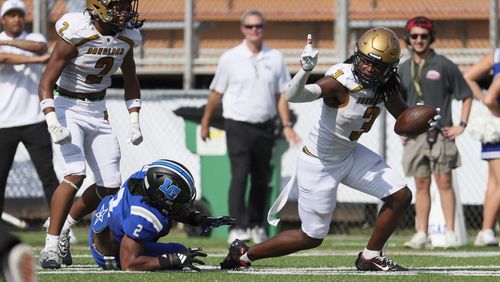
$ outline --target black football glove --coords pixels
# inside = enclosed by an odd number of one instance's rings
[[[170,254],[165,254],[159,257],[161,269],[167,269],[180,270],[184,268],[184,267],[188,267],[196,271],[202,271],[198,267],[193,264],[196,263],[201,265],[205,265],[205,263],[197,258],[195,257],[205,257],[208,255],[205,253],[203,253],[201,248],[188,248],[187,250],[176,253]]]
[[[208,232],[211,228],[215,228],[220,226],[223,225],[232,225],[235,221],[235,219],[229,216],[220,216],[215,218],[213,217],[205,217],[201,219],[200,225],[202,228],[202,234],[204,234]]]

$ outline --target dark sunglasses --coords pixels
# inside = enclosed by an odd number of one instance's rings
[[[429,38],[429,34],[412,34],[410,35],[411,39],[415,40],[419,37],[423,40],[427,40]]]
[[[258,29],[262,29],[264,28],[264,24],[256,24],[254,25],[242,25],[247,29],[251,29],[255,28]]]

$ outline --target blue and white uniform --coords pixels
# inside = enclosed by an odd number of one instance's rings
[[[128,186],[130,179],[139,179],[141,180],[145,178],[148,166],[144,166],[144,168],[130,176],[115,195],[103,198],[94,215],[90,226],[88,243],[93,257],[97,264],[106,270],[106,262],[103,255],[97,251],[93,242],[93,237],[94,233],[99,233],[109,228],[115,242],[119,246],[123,237],[127,236],[135,240],[142,242],[144,246],[143,256],[159,256],[163,254],[174,253],[187,249],[184,245],[177,243],[157,243],[158,239],[168,234],[172,225],[172,220],[163,214],[157,209],[143,200],[144,196],[140,195],[132,195]],[[119,253],[113,258],[120,269]]]

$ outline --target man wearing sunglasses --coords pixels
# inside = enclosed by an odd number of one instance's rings
[[[411,54],[411,58],[399,66],[399,73],[403,90],[403,97],[409,106],[419,103],[432,105],[440,108],[441,119],[436,127],[431,128],[426,134],[404,140],[403,166],[406,176],[415,178],[416,191],[415,195],[416,225],[417,232],[410,241],[406,242],[405,246],[418,249],[432,246],[428,235],[428,222],[431,204],[430,189],[433,174],[439,191],[446,226],[445,247],[458,247],[458,239],[454,232],[455,210],[455,195],[452,185],[452,170],[461,165],[460,156],[455,143],[455,139],[464,132],[468,119],[472,101],[472,93],[457,66],[444,56],[436,54],[431,46],[435,39],[435,24],[426,17],[419,16],[408,20],[405,29],[405,39]],[[461,115],[458,124],[454,125],[452,121],[451,104],[452,98],[462,101]]]
[[[228,152],[231,168],[231,178],[229,192],[229,215],[237,220],[231,228],[228,238],[229,244],[236,239],[245,240],[251,239],[256,243],[260,243],[268,238],[262,226],[264,222],[268,196],[271,190],[269,186],[272,170],[270,163],[275,140],[275,118],[278,114],[283,128],[283,133],[286,139],[291,142],[298,142],[299,138],[293,130],[286,99],[282,94],[290,80],[290,75],[287,69],[281,52],[268,46],[263,43],[264,26],[265,22],[263,14],[256,10],[248,10],[242,15],[240,29],[244,37],[243,42],[235,47],[225,52],[220,59],[216,72],[210,87],[210,93],[201,123],[201,136],[203,140],[210,138],[209,131],[210,120],[217,105],[222,101]],[[245,203],[245,192],[249,175],[251,180],[248,203]]]

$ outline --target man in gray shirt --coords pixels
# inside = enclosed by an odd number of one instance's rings
[[[462,165],[455,142],[455,138],[462,134],[467,124],[472,101],[472,93],[457,66],[444,56],[436,54],[430,45],[435,41],[435,24],[426,17],[414,17],[407,22],[405,30],[405,40],[408,44],[411,52],[411,58],[399,66],[399,73],[403,90],[403,97],[409,106],[419,103],[432,105],[440,108],[442,117],[437,126],[432,128],[425,134],[404,140],[403,166],[406,176],[415,177],[416,193],[415,203],[417,232],[410,241],[405,243],[406,247],[417,248],[430,247],[430,241],[428,235],[428,224],[431,202],[430,191],[431,175],[434,175],[439,192],[446,225],[446,236],[445,247],[458,247],[457,237],[454,232],[455,208],[455,195],[452,185],[452,170]],[[451,104],[452,98],[462,101],[462,110],[459,125],[453,125],[451,110]]]

